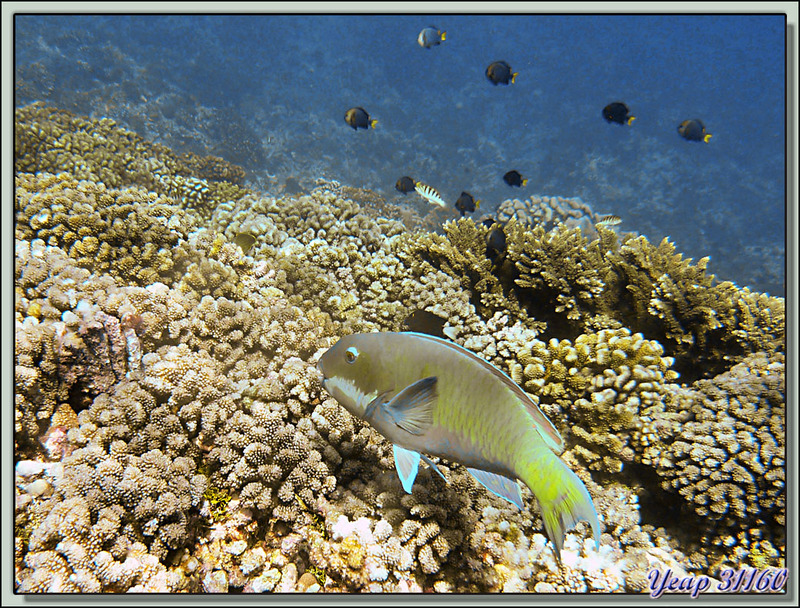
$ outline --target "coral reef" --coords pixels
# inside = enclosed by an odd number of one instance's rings
[[[778,552],[773,547],[785,544],[786,487],[785,468],[785,375],[783,355],[758,353],[750,356],[713,380],[699,380],[689,390],[676,387],[666,397],[660,408],[652,408],[633,438],[640,460],[655,468],[664,489],[679,492],[702,525],[704,544],[714,549],[704,556],[697,555],[693,558],[713,572],[723,567],[737,567],[744,562],[756,567],[755,555],[769,547],[767,565],[777,564]],[[676,413],[681,415],[676,425]]]
[[[119,188],[134,184],[160,194],[167,194],[205,214],[210,211],[209,205],[220,200],[234,200],[247,193],[240,186],[245,176],[244,169],[215,156],[201,157],[188,153],[179,156],[166,147],[143,139],[135,133],[118,127],[113,119],[90,120],[38,102],[15,110],[15,172],[20,173],[48,172],[56,174],[66,171],[76,179],[102,184],[109,188]]]
[[[540,225],[548,231],[555,227],[558,223],[562,223],[569,228],[579,227],[584,235],[591,239],[598,237],[595,226],[602,216],[593,211],[590,205],[579,198],[571,198],[559,196],[551,196],[533,195],[524,201],[517,199],[507,199],[500,204],[495,214],[498,222],[505,223],[512,218],[527,229],[532,229]]]
[[[484,319],[505,310],[525,324],[551,337],[574,338],[587,331],[623,326],[657,340],[676,361],[676,370],[689,380],[716,375],[753,352],[776,352],[783,348],[785,327],[783,299],[756,293],[728,282],[719,282],[705,271],[707,258],[693,265],[691,259],[684,259],[666,238],[657,247],[642,237],[624,236],[621,241],[612,230],[599,226],[599,238],[590,242],[578,228],[571,229],[561,224],[547,234],[541,226],[528,231],[513,219],[504,226],[507,242],[507,255],[493,265],[487,263],[484,252],[487,229],[467,219],[444,224],[445,236],[421,232],[407,237],[397,255],[416,273],[434,266],[461,278],[462,288],[470,293],[472,304]]]
[[[666,240],[657,246],[601,227],[592,242],[576,227],[526,229],[518,218],[506,221],[507,253],[494,261],[486,258],[487,227],[470,219],[446,222],[442,233],[406,230],[402,217],[424,226],[429,220],[376,199],[374,193],[322,180],[306,194],[272,196],[244,190],[241,172],[221,159],[182,157],[114,126],[36,105],[17,110],[15,297],[15,587],[20,592],[226,591],[647,592],[647,572],[655,566],[689,574],[745,563],[761,568],[785,563],[784,301],[715,281],[701,262],[685,261]],[[415,308],[445,317],[457,342],[507,372],[553,420],[566,440],[565,461],[587,485],[605,530],[597,551],[583,524],[566,534],[561,569],[543,535],[539,508],[526,488],[522,512],[488,492],[456,463],[436,461],[448,482],[424,466],[410,495],[404,492],[395,472],[391,445],[376,431],[344,410],[321,388],[315,362],[342,335],[355,331],[398,330]],[[684,514],[680,530],[651,505]],[[568,200],[540,198],[541,205],[580,210]],[[233,240],[244,231],[256,239],[246,253]]]

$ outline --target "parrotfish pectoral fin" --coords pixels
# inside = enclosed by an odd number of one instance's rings
[[[396,425],[407,432],[417,435],[424,433],[430,426],[433,420],[433,406],[437,397],[437,377],[431,376],[420,380],[406,387],[401,391],[388,403],[384,405],[386,412]]]
[[[546,531],[556,550],[556,557],[560,558],[565,533],[580,521],[588,521],[592,527],[596,548],[599,549],[600,541],[600,526],[596,511],[590,496],[585,486],[578,476],[561,461],[561,477],[558,481],[561,491],[556,500],[548,504],[540,502]]]
[[[517,481],[500,475],[482,470],[471,468],[466,468],[475,478],[478,481],[493,493],[517,506],[519,509],[523,509],[523,504],[520,490]]]
[[[364,408],[363,418],[369,422],[371,421],[376,407],[385,403],[386,396],[393,391],[384,391],[371,400]],[[362,402],[370,397],[369,396],[365,395],[359,399],[359,406],[364,403]]]
[[[443,480],[447,483],[449,483],[447,479],[434,462],[430,460],[426,455],[420,455],[423,461],[431,468],[442,477]]]
[[[393,447],[394,458],[397,472],[405,492],[411,494],[413,484],[418,472],[419,463],[421,456],[418,452],[403,448],[395,444]]]

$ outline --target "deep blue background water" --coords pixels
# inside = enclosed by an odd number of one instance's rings
[[[217,154],[246,167],[252,182],[277,192],[289,178],[307,188],[320,175],[403,199],[392,187],[406,173],[434,186],[451,202],[465,189],[484,201],[481,211],[492,211],[503,199],[540,194],[582,197],[599,212],[620,214],[626,227],[658,240],[667,235],[688,257],[712,256],[710,269],[721,278],[780,296],[784,291],[785,212],[784,195],[784,16],[387,15],[383,16],[30,16],[16,16],[15,45],[18,106],[38,99],[93,117],[108,116],[142,135],[180,150]],[[676,133],[679,122],[699,117],[714,136],[708,145],[684,141]],[[608,102],[625,101],[637,119],[630,128],[604,122],[599,113]],[[519,75],[511,86],[492,86],[484,75],[488,63],[505,59]],[[343,120],[345,110],[361,105],[379,122],[376,130],[354,132]],[[432,24],[447,32],[447,41],[428,51],[415,43],[421,27]],[[525,189],[512,189],[502,181],[502,174],[515,168],[530,180]]]

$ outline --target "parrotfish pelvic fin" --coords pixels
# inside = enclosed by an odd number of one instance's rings
[[[446,483],[450,483],[441,471],[436,465],[436,464],[423,454],[421,454],[421,459],[443,479]]]
[[[406,493],[411,494],[413,485],[418,472],[419,463],[421,456],[418,452],[406,449],[394,444],[393,451],[396,469],[402,485]]]
[[[432,423],[432,411],[437,395],[436,387],[438,380],[434,375],[417,381],[401,390],[390,402],[381,405],[385,410],[388,417],[394,421],[397,426],[409,433],[417,435],[424,433]]]
[[[523,505],[521,494],[517,481],[497,474],[478,469],[466,468],[473,477],[493,493],[522,509]]]

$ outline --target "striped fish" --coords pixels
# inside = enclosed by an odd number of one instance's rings
[[[416,192],[424,198],[430,203],[435,204],[441,207],[447,207],[447,205],[435,189],[421,182],[416,182],[415,187]]]
[[[518,478],[529,487],[540,504],[546,531],[556,550],[559,559],[565,533],[581,520],[587,520],[592,527],[595,543],[599,548],[600,528],[596,511],[584,484],[557,455],[564,447],[560,433],[527,394],[504,373],[471,352],[456,344],[433,336],[410,332],[356,334],[343,337],[321,357],[318,366],[324,377],[322,386],[352,414],[366,421],[392,443],[396,468],[404,490],[410,494],[421,459],[445,478],[426,453],[463,464],[474,477],[489,490],[520,508],[523,504]]]
[[[606,215],[601,217],[599,221],[595,224],[597,225],[610,226],[619,225],[622,221],[620,217],[616,215]]]

